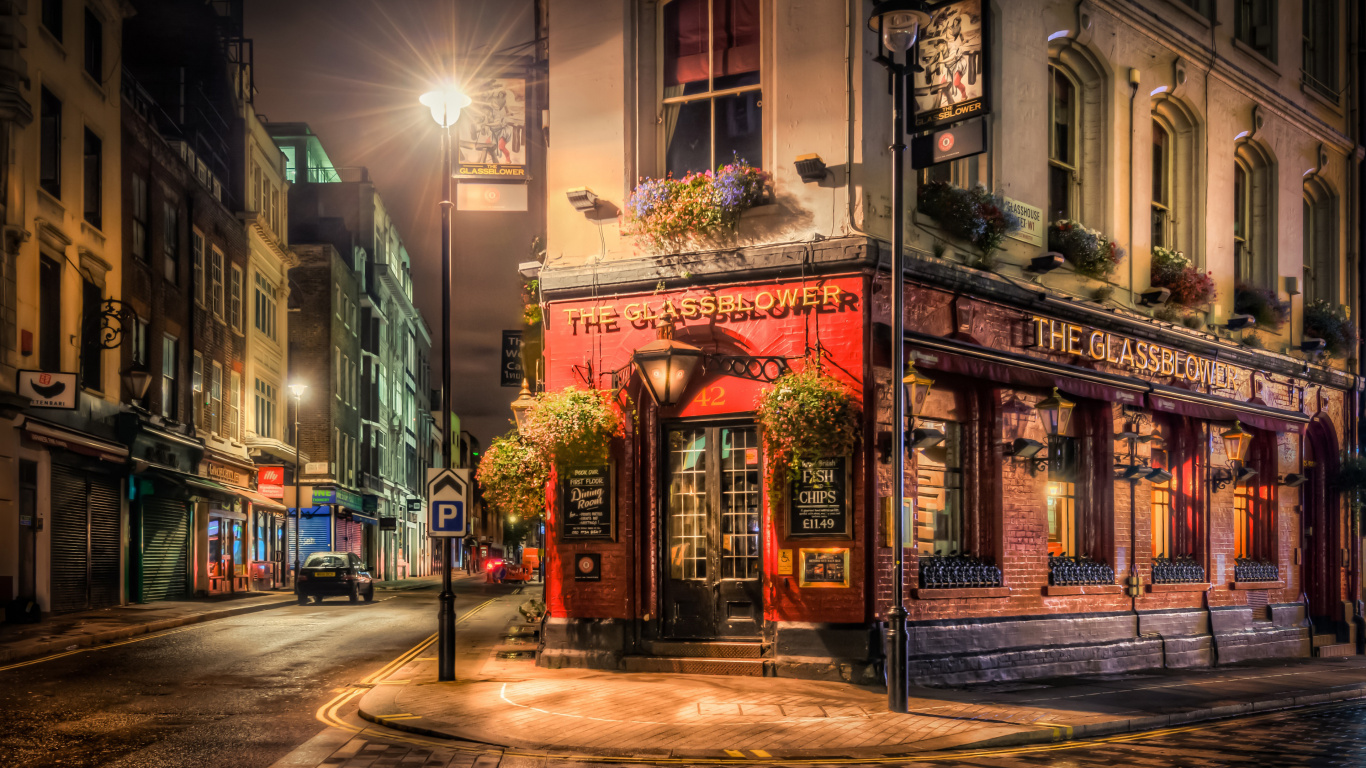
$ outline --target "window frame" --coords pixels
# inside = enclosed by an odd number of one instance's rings
[[[210,290],[211,314],[220,322],[225,322],[225,291],[224,252],[215,244],[210,244],[209,250]]]
[[[1302,43],[1301,74],[1302,83],[1336,103],[1341,95],[1338,89],[1341,72],[1341,63],[1338,48],[1339,39],[1337,21],[1340,17],[1336,0],[1305,0],[1302,4],[1302,20],[1301,39]],[[1330,62],[1327,73],[1320,71],[1319,66],[1325,59]],[[1318,55],[1320,47],[1326,47],[1327,51],[1321,59]]]
[[[38,187],[59,201],[62,197],[62,129],[64,105],[62,99],[44,85],[40,88],[39,103],[39,172]]]
[[[1338,278],[1340,262],[1338,228],[1339,204],[1337,196],[1329,186],[1315,175],[1305,180],[1302,207],[1304,218],[1301,224],[1303,236],[1302,266],[1304,274],[1303,297],[1306,302],[1318,299],[1340,304],[1340,282]]]
[[[1278,32],[1278,7],[1277,0],[1234,0],[1234,24],[1233,35],[1235,40],[1250,51],[1274,64],[1278,62],[1277,40]],[[1255,38],[1256,30],[1263,26],[1269,27],[1268,42],[1265,46],[1259,46]],[[1253,21],[1254,14],[1264,16],[1266,20],[1259,24]]]
[[[103,354],[104,350],[99,327],[97,323],[82,322],[79,336],[81,340],[79,360],[79,383],[82,388],[99,393],[103,392],[104,367]],[[104,298],[102,286],[84,278],[81,282],[82,288],[82,320],[91,318],[99,314]]]
[[[201,308],[206,308],[206,296],[207,288],[206,284],[205,245],[205,237],[197,227],[192,227],[192,246],[194,262],[193,266],[195,285],[194,291],[195,295],[194,300],[197,306]]]
[[[64,32],[64,8],[65,0],[40,0],[41,4],[40,11],[40,24],[59,44],[63,42]]]
[[[227,295],[227,323],[232,330],[241,333],[245,330],[243,311],[244,297],[244,274],[242,269],[237,263],[230,263],[229,267]]]
[[[1176,249],[1174,227],[1174,181],[1173,176],[1174,162],[1173,158],[1176,140],[1173,132],[1156,113],[1152,115],[1153,140],[1152,145],[1153,157],[1152,202],[1152,230],[1151,245]],[[1160,163],[1157,157],[1159,132],[1164,138],[1163,153]],[[1160,170],[1161,179],[1157,178]]]
[[[149,197],[147,179],[141,174],[133,171],[130,175],[130,192],[131,204],[130,250],[136,259],[144,264],[148,262],[150,254],[147,241],[149,212]]]
[[[1078,201],[1081,185],[1081,143],[1077,129],[1082,117],[1081,100],[1083,85],[1075,75],[1059,62],[1049,60],[1048,94],[1048,161],[1050,169],[1057,169],[1065,173],[1068,180],[1065,219],[1078,219]],[[1070,160],[1060,159],[1056,127],[1057,102],[1055,87],[1059,76],[1065,79],[1071,87],[1071,97],[1069,113],[1070,128],[1068,139]],[[1050,195],[1048,215],[1053,216],[1055,207],[1051,198],[1052,182],[1048,186]]]
[[[82,49],[82,69],[88,75],[102,88],[104,84],[104,62],[105,58],[104,45],[104,22],[88,4],[84,9],[84,19]]]
[[[223,364],[215,359],[211,365],[211,377],[207,400],[209,411],[210,432],[221,435],[223,431]]]
[[[254,271],[255,300],[254,311],[254,325],[257,331],[273,341],[277,341],[278,302],[277,297],[278,288],[261,271]]]
[[[163,334],[162,341],[162,362],[161,401],[161,413],[164,418],[177,419],[178,411],[178,360],[179,342],[178,338],[170,334]]]
[[[178,200],[163,200],[162,255],[163,262],[162,273],[164,278],[173,284],[178,284],[180,218]]]

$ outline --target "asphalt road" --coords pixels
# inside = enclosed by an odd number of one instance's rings
[[[324,728],[314,717],[318,707],[337,694],[333,690],[363,678],[435,632],[436,586],[410,591],[377,593],[375,603],[352,605],[344,598],[303,606],[294,605],[185,627],[123,644],[89,650],[0,672],[0,766],[96,766],[265,768]],[[457,610],[476,605],[488,597],[513,591],[511,587],[489,587],[472,580],[456,582]]]

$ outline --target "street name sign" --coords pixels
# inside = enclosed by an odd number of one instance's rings
[[[428,470],[427,497],[429,514],[428,535],[432,537],[458,538],[466,535],[468,526],[467,507],[470,469],[447,469],[433,468]]]

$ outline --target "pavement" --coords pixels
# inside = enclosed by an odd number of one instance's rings
[[[383,726],[460,743],[503,747],[509,754],[703,760],[861,759],[894,758],[941,751],[1041,744],[1163,729],[1185,724],[1366,697],[1366,657],[1290,660],[1206,669],[1170,670],[934,689],[914,688],[908,715],[888,712],[883,691],[846,684],[786,679],[542,669],[535,666],[521,619],[505,611],[502,639],[484,651],[483,664],[470,663],[457,682],[436,682],[435,658],[418,656],[398,667],[359,698],[359,716]]]

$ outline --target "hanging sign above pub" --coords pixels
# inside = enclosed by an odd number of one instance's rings
[[[980,0],[961,0],[940,6],[931,12],[931,20],[923,29],[914,51],[923,70],[914,73],[910,106],[914,129],[921,130],[942,126],[988,113],[988,35],[987,4]]]
[[[561,537],[565,539],[615,539],[615,487],[613,467],[609,464],[570,467],[560,479],[560,496],[562,515]]]
[[[820,458],[803,464],[799,477],[790,484],[789,494],[788,537],[847,538],[851,536],[850,522],[851,514],[850,462],[847,456]]]

